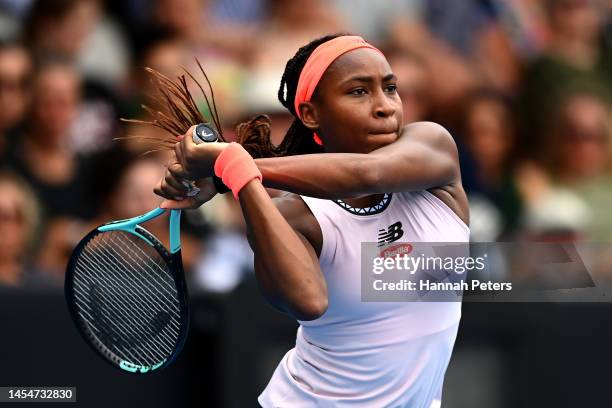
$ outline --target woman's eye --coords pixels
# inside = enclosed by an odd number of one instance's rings
[[[387,92],[393,93],[397,91],[397,85],[393,84],[392,85],[388,85],[385,89],[386,93]]]
[[[366,90],[362,88],[357,88],[359,89],[355,89],[351,91],[350,90],[350,94],[355,95],[364,95],[366,92]]]

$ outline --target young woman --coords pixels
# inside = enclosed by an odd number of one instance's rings
[[[258,401],[265,407],[393,407],[428,408],[439,403],[443,378],[455,339],[460,317],[460,302],[361,302],[360,251],[362,242],[377,242],[380,231],[394,227],[401,242],[468,242],[468,203],[461,182],[456,146],[450,134],[438,124],[421,122],[404,125],[395,77],[384,55],[358,36],[336,35],[318,39],[301,48],[287,64],[279,91],[279,100],[296,118],[280,146],[271,146],[262,116],[239,128],[241,143],[196,145],[186,136],[175,147],[176,158],[155,191],[167,199],[162,205],[167,208],[196,207],[216,193],[210,178],[215,173],[233,192],[240,203],[247,224],[249,240],[255,254],[256,274],[263,296],[275,307],[300,321],[295,348],[286,353]],[[203,179],[199,196],[189,198],[183,181]],[[264,186],[289,192],[272,200]]]

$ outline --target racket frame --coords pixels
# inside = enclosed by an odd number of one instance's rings
[[[130,219],[114,221],[98,227],[88,233],[75,248],[68,263],[65,279],[65,296],[71,317],[80,334],[87,344],[107,362],[113,366],[130,373],[144,375],[153,373],[169,365],[177,358],[185,344],[190,322],[188,302],[188,293],[182,264],[180,234],[180,210],[171,210],[169,223],[170,237],[170,251],[152,234],[139,224],[153,219],[165,213],[165,209],[157,208],[145,214]],[[85,246],[98,235],[110,231],[122,231],[130,233],[145,241],[162,257],[167,264],[177,289],[177,293],[179,304],[181,329],[177,342],[171,355],[163,361],[152,366],[141,366],[122,359],[100,341],[79,315],[75,307],[73,277],[79,257]]]

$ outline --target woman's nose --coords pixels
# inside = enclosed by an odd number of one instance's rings
[[[387,117],[392,116],[395,112],[395,105],[390,99],[384,92],[380,92],[380,95],[377,95],[375,106],[375,117]]]

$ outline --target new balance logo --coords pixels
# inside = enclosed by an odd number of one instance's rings
[[[401,222],[396,222],[388,227],[387,229],[379,229],[378,240],[378,248],[384,245],[398,240],[402,237],[404,233]]]

